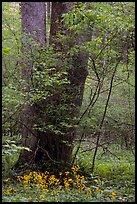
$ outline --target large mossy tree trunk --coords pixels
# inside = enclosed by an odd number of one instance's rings
[[[52,2],[51,24],[50,37],[50,45],[53,46],[54,53],[59,53],[58,59],[61,63],[56,66],[56,72],[60,73],[64,68],[67,73],[67,79],[69,82],[66,86],[65,82],[63,87],[58,89],[54,86],[52,93],[46,100],[42,100],[27,109],[24,115],[24,121],[29,129],[24,127],[23,128],[23,135],[26,139],[26,145],[32,149],[32,152],[22,151],[19,159],[19,163],[27,163],[32,165],[34,164],[38,166],[41,170],[48,170],[59,171],[66,168],[70,166],[72,157],[73,144],[76,134],[76,128],[77,120],[76,120],[79,116],[83,98],[84,86],[87,74],[87,66],[88,58],[87,53],[83,53],[80,49],[70,57],[67,53],[71,47],[82,44],[83,34],[76,35],[75,33],[68,31],[63,22],[62,21],[62,14],[63,14],[71,10],[73,3],[69,2]],[[67,37],[69,41],[63,41],[59,39],[58,34],[60,33]],[[29,10],[29,7],[25,8],[23,4],[21,9],[26,11],[31,19]],[[25,26],[25,23],[23,19],[24,14],[22,10],[22,22],[25,29],[29,30],[28,26]],[[40,128],[33,132],[33,125],[37,123]],[[73,37],[74,43],[71,42],[70,37]],[[34,39],[38,41],[34,35]],[[36,17],[41,19],[41,14],[40,17]],[[32,32],[29,33],[33,36]],[[34,5],[37,7],[39,5]],[[31,17],[35,18],[35,16]],[[65,65],[64,60],[66,63]]]
[[[80,35],[76,34],[72,31],[68,31],[62,20],[62,14],[69,12],[72,8],[73,4],[72,2],[52,2],[51,26],[50,33],[50,43],[56,53],[60,53],[58,59],[62,62],[56,68],[56,72],[62,71],[62,68],[66,70],[68,74],[67,78],[70,83],[64,86],[62,92],[60,91],[56,92],[50,97],[45,105],[46,111],[50,107],[50,111],[52,108],[53,117],[50,116],[51,111],[48,112],[48,114],[45,114],[45,118],[50,121],[52,125],[58,128],[60,124],[67,124],[61,129],[60,133],[56,133],[56,131],[41,132],[40,141],[41,150],[40,148],[36,157],[37,161],[40,161],[45,150],[45,156],[44,163],[49,162],[53,168],[53,166],[57,169],[62,169],[66,168],[71,165],[72,157],[73,145],[76,135],[76,128],[77,120],[79,116],[83,98],[84,88],[85,81],[88,73],[87,70],[88,57],[87,53],[82,52],[80,49],[71,57],[67,54],[70,49],[75,46],[83,44],[83,33],[79,34]],[[62,41],[62,37],[60,40],[60,35],[66,36],[66,41]],[[65,64],[64,61],[67,61],[68,64]],[[73,39],[74,44],[70,39]],[[65,65],[68,68],[64,68]]]

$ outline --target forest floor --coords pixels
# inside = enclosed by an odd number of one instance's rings
[[[83,154],[81,150],[78,155],[75,164],[71,170],[71,172],[66,172],[63,178],[64,186],[61,186],[60,182],[61,178],[56,178],[56,176],[46,172],[42,175],[37,172],[32,172],[28,173],[22,177],[15,178],[15,177],[12,173],[8,177],[4,177],[3,182],[2,191],[3,189],[3,197],[2,202],[135,202],[135,167],[134,156],[132,152],[128,150],[122,148],[118,145],[112,145],[110,148],[113,153],[107,152],[105,154],[101,148],[98,152],[96,160],[94,174],[91,174],[92,152],[88,152]]]

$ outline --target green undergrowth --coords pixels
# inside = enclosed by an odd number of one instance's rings
[[[122,149],[120,145],[116,144],[112,144],[108,149],[109,151],[104,152],[102,148],[98,149],[98,151],[95,163],[94,171],[94,175],[101,178],[105,180],[105,186],[110,187],[112,187],[117,194],[117,198],[119,201],[130,202],[134,202],[135,198],[135,158],[133,153],[131,150],[123,149]],[[93,151],[88,151],[84,153],[85,154],[79,152],[78,156],[77,157],[77,163],[78,163],[82,166],[83,170],[83,171],[87,176],[91,170],[93,154]]]
[[[16,181],[15,183],[9,179],[4,180],[5,185],[3,187],[3,201],[14,202],[43,202],[41,201],[48,202],[83,202],[106,201],[114,201],[116,198],[116,193],[112,187],[108,187],[104,186],[104,181],[98,177],[90,176],[90,182],[88,182],[87,178],[80,174],[80,169],[79,165],[73,165],[70,171],[62,172],[59,173],[58,177],[53,174],[47,171],[43,173],[34,171],[25,174],[21,176],[17,176],[15,179]]]
[[[48,174],[47,171],[44,176],[38,172],[33,172],[27,173],[18,180],[18,176],[3,178],[3,202],[135,202],[135,170],[134,157],[130,150],[123,150],[116,145],[112,145],[110,149],[115,155],[115,156],[109,153],[103,154],[103,150],[99,149],[96,160],[95,165],[94,174],[91,173],[91,167],[93,155],[93,152],[87,152],[83,154],[79,151],[76,162],[75,166],[72,170],[72,172],[66,172],[62,180],[64,185],[60,182],[61,177],[57,178],[56,176]]]

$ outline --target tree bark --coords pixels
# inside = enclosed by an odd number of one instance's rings
[[[47,21],[50,25],[51,12],[51,2],[46,2],[47,6]]]
[[[42,44],[45,45],[46,39],[46,11],[45,2],[21,2],[21,7],[22,25],[22,29],[23,33],[27,33],[30,34],[31,38],[32,36],[36,42],[42,45]]]
[[[22,36],[22,51],[23,55],[21,63],[20,61],[22,72],[21,70],[22,79],[26,82],[24,86],[22,88],[24,93],[26,94],[25,99],[27,103],[23,105],[20,120],[21,126],[21,133],[23,140],[23,146],[25,146],[29,147],[32,151],[30,151],[22,150],[19,157],[17,164],[17,166],[23,164],[28,163],[32,163],[34,159],[34,153],[36,149],[37,145],[37,133],[33,128],[35,122],[34,118],[36,117],[36,114],[33,106],[30,106],[29,102],[30,98],[29,94],[31,85],[31,76],[33,69],[32,67],[33,63],[33,57],[32,59],[30,53],[35,49],[33,43],[35,42],[39,44],[41,46],[45,46],[46,40],[46,16],[45,3],[43,2],[21,2],[20,7],[21,5],[21,14]]]
[[[73,142],[75,138],[76,134],[76,127],[75,126],[77,122],[74,123],[74,118],[79,116],[80,110],[82,103],[84,88],[85,81],[88,73],[87,69],[88,57],[87,53],[83,53],[82,51],[77,52],[74,56],[70,58],[66,54],[65,58],[68,58],[69,63],[71,64],[71,68],[67,69],[68,75],[68,79],[71,83],[65,87],[65,91],[66,96],[56,93],[54,96],[55,102],[54,100],[54,105],[55,109],[58,108],[58,104],[64,105],[69,108],[64,113],[64,117],[66,114],[70,118],[68,122],[73,126],[71,128],[66,128],[63,135],[59,135],[54,133],[48,136],[44,134],[41,138],[47,138],[47,144],[49,140],[52,145],[48,147],[45,145],[48,150],[49,155],[56,161],[60,163],[58,164],[63,168],[71,163],[73,146]],[[62,21],[62,14],[66,13],[72,9],[73,3],[67,2],[68,3],[62,2],[53,2],[52,5],[51,26],[50,35],[50,43],[53,47],[56,52],[61,52],[62,54],[66,53],[71,48],[76,45],[79,45],[83,43],[83,33],[78,35],[75,34],[67,30]],[[70,43],[66,42],[67,46],[58,39],[58,33],[62,33],[68,36],[68,40],[72,35],[75,40],[75,44]],[[62,97],[67,97],[67,101],[66,98],[62,104]],[[61,70],[61,64],[60,67],[57,67],[57,70]],[[53,148],[52,147],[53,144]]]
[[[50,41],[51,45],[53,42],[54,49],[57,51],[61,51],[62,53],[66,53],[69,49],[73,47],[73,46],[80,45],[83,43],[83,39],[87,41],[87,37],[85,33],[84,35],[85,30],[83,33],[78,34],[74,34],[74,32],[70,31],[66,28],[61,20],[62,20],[62,14],[69,12],[72,8],[74,3],[70,2],[54,2],[53,1],[52,6],[51,26]],[[70,93],[72,92],[73,96],[73,102],[75,105],[81,107],[82,103],[84,88],[85,81],[88,74],[87,68],[88,58],[88,54],[79,50],[78,52],[71,57],[69,58],[66,54],[66,57],[71,61],[69,61],[72,66],[72,68],[67,70],[69,75],[68,79],[70,80],[71,84],[69,88],[67,88],[71,90]],[[71,43],[66,42],[67,46],[63,43],[61,41],[57,41],[57,35],[60,31],[64,33],[64,35],[68,36],[68,40],[72,35],[74,40],[72,44],[70,40],[69,42]],[[83,38],[85,35],[85,39]]]
[[[25,124],[22,135],[25,136],[25,145],[27,144],[32,150],[32,152],[22,151],[20,155],[19,162],[23,163],[27,162],[29,164],[35,164],[43,170],[55,170],[59,171],[66,168],[71,165],[72,154],[73,146],[73,142],[75,138],[76,134],[76,123],[75,118],[78,118],[80,112],[80,108],[82,104],[85,80],[88,73],[87,70],[88,55],[80,50],[71,57],[69,57],[67,53],[69,49],[76,45],[79,45],[83,43],[83,33],[77,35],[71,31],[67,30],[62,21],[62,14],[63,14],[71,10],[73,3],[69,2],[52,2],[51,26],[50,35],[50,43],[53,47],[55,53],[61,53],[60,58],[62,61],[60,65],[55,68],[57,72],[61,71],[64,65],[63,60],[66,59],[68,60],[68,67],[66,70],[68,73],[68,81],[70,81],[70,85],[64,85],[64,87],[56,92],[55,92],[53,88],[53,94],[46,99],[46,101],[42,101],[32,107],[25,107],[25,111],[23,114],[24,119],[22,120]],[[35,2],[27,2],[27,4],[22,2],[22,24],[23,30],[25,30],[33,36],[35,40],[41,44],[45,43],[44,38],[44,30],[39,33],[43,36],[35,35],[34,31],[36,26],[39,31],[37,23],[32,23],[32,16],[34,20],[36,16],[33,16],[35,12],[29,13],[31,6]],[[58,32],[68,36],[68,40],[73,34],[74,44],[70,41],[65,44],[58,40]],[[47,125],[51,125],[58,128],[61,123],[64,123],[68,125],[61,129],[61,132],[52,131]],[[36,122],[38,126],[38,121],[42,121],[39,124],[43,130],[36,130],[34,133],[33,126]],[[29,79],[31,72],[30,74],[30,69],[26,68],[26,75]],[[41,15],[36,18],[43,20],[44,16],[45,15]],[[44,25],[45,19],[44,20],[43,25],[40,26],[41,30]],[[26,17],[28,22],[25,27]],[[39,7],[39,3],[37,3],[36,8]],[[30,21],[34,26],[31,27]],[[25,69],[23,67],[23,74]],[[27,90],[29,92],[29,85]],[[65,58],[61,57],[65,55]]]

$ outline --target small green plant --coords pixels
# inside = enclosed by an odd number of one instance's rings
[[[25,147],[16,145],[16,141],[7,139],[8,140],[5,140],[3,145],[2,146],[2,169],[3,177],[12,176],[13,170],[12,172],[12,168],[17,160],[19,155],[20,151],[24,149],[28,151],[32,151],[27,147]]]

